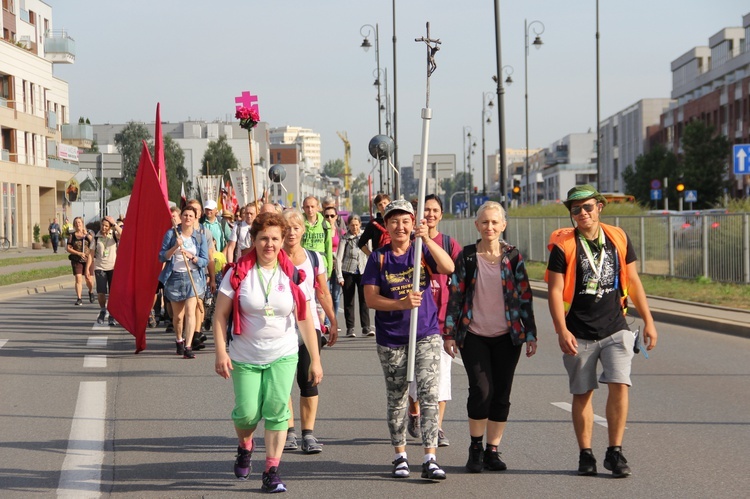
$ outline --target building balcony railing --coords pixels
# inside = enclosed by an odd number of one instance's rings
[[[94,137],[93,130],[93,126],[89,124],[79,124],[62,124],[61,129],[62,137],[63,141],[93,141]]]
[[[80,169],[78,164],[72,163],[56,158],[52,157],[48,157],[48,167],[52,169],[69,171],[77,174]]]
[[[69,36],[65,30],[50,30],[45,33],[44,46],[45,58],[51,62],[56,63],[62,63],[71,64],[75,62],[75,40]]]

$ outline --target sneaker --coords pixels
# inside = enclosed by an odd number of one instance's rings
[[[207,337],[204,333],[200,332],[202,333],[195,334],[195,338],[201,343],[202,343],[206,342],[208,338]]]
[[[177,342],[176,340],[176,354],[179,355],[184,355],[185,351],[185,346],[184,348],[185,342],[183,341]]]
[[[597,476],[597,469],[596,460],[591,450],[592,449],[585,449],[580,451],[579,459],[578,476]]]
[[[393,466],[392,475],[395,478],[407,478],[410,473],[408,462],[405,457],[400,457],[392,462]]]
[[[366,336],[371,337],[375,336],[375,331],[373,330],[369,330],[366,332]]]
[[[446,447],[450,445],[449,439],[446,436],[444,432],[441,428],[439,428],[438,433],[438,447]]]
[[[606,452],[604,462],[604,467],[608,470],[612,471],[614,478],[622,478],[630,476],[632,474],[631,470],[627,464],[627,461],[623,455],[621,447],[617,446],[618,447],[609,447]]]
[[[414,438],[420,438],[421,434],[421,429],[420,414],[413,415],[409,411],[408,416],[408,420],[407,429],[409,434]]]
[[[356,337],[356,333],[355,333],[354,329],[347,329],[346,337],[347,337],[351,338]]]
[[[500,453],[496,450],[485,449],[483,459],[484,464],[484,468],[491,471],[503,471],[507,470],[507,465],[499,457]]]
[[[484,464],[484,451],[482,447],[481,443],[472,443],[469,448],[469,456],[466,465],[466,469],[471,473],[479,473],[482,471]]]
[[[322,452],[324,446],[311,434],[302,436],[302,451],[306,454],[316,454]]]
[[[105,310],[101,310],[97,318],[97,324],[101,325],[104,324],[106,316],[106,312]]]
[[[206,348],[205,344],[198,340],[194,338],[191,343],[191,346],[193,350],[198,351],[203,349]]]
[[[252,462],[251,464],[252,451],[238,446],[236,458],[234,465],[234,472],[236,477],[241,480],[246,480],[252,471]]]
[[[193,359],[195,358],[195,354],[193,352],[192,348],[186,347],[184,349],[183,358],[188,359]]]
[[[288,432],[284,448],[285,451],[293,451],[298,449],[297,437],[295,433],[293,432]]]
[[[94,303],[95,299],[95,294],[93,292],[89,292],[88,295],[89,295],[89,299],[90,303]]]
[[[441,469],[434,459],[431,459],[427,462],[423,463],[421,477],[424,478],[434,480],[442,480],[446,479],[446,475],[445,471]]]
[[[275,466],[270,468],[268,472],[263,472],[262,479],[262,489],[264,492],[273,493],[284,492],[287,490],[285,485],[278,474],[278,470]]]
[[[117,324],[116,320],[110,315],[108,319],[108,325],[111,326],[116,326]]]
[[[148,323],[148,327],[150,328],[154,328],[157,326],[157,322],[156,317],[153,311],[151,311],[149,316]]]
[[[166,324],[165,333],[174,333],[174,327],[172,322],[170,321]]]
[[[82,306],[82,299],[80,298],[79,297],[75,303],[75,306]]]

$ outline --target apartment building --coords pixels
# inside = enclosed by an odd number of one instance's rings
[[[596,132],[570,134],[553,143],[544,151],[545,167],[542,173],[543,183],[540,200],[545,200],[555,202],[565,199],[568,190],[577,185],[589,183],[596,184]],[[523,182],[521,188],[525,188]]]
[[[270,143],[275,145],[288,144],[299,144],[303,159],[308,159],[312,162],[313,168],[322,169],[321,144],[320,134],[315,132],[311,129],[291,126],[287,126],[271,128],[269,131],[269,137]]]
[[[742,26],[728,27],[722,29],[709,38],[707,46],[694,47],[673,61],[671,67],[673,80],[671,96],[674,101],[661,116],[661,128],[658,139],[670,150],[681,153],[681,140],[685,126],[692,120],[700,120],[714,127],[734,144],[750,144],[750,12],[742,17]],[[729,175],[733,188],[729,195],[741,196],[747,193],[750,183],[745,175],[734,176],[731,166],[731,150],[726,152],[729,166]]]
[[[598,186],[601,192],[626,192],[622,174],[629,165],[635,167],[635,162],[638,157],[648,151],[649,141],[649,135],[659,124],[662,113],[675,101],[668,98],[652,98],[641,100],[600,122],[600,133],[601,137],[600,148],[600,175]]]
[[[7,237],[13,247],[30,247],[33,240],[33,227],[38,223],[43,235],[53,217],[63,217],[65,184],[78,170],[77,165],[68,160],[77,159],[78,146],[86,147],[91,145],[91,129],[84,124],[70,125],[69,95],[67,83],[53,75],[54,64],[72,64],[75,60],[75,42],[65,31],[53,29],[52,7],[40,0],[2,0],[0,52],[0,235]]]

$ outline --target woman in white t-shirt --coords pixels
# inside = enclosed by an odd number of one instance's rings
[[[308,252],[300,245],[305,231],[305,222],[301,211],[291,209],[284,212],[283,216],[289,228],[285,238],[283,249],[295,266],[309,276],[314,275],[315,279],[306,279],[304,284],[310,296],[319,303],[332,325],[330,329],[328,344],[332,347],[337,340],[337,323],[328,284],[327,271],[324,257],[317,253]],[[305,376],[311,357],[310,353],[304,345],[300,345],[300,350],[297,371],[297,381],[300,391],[300,418],[302,433],[301,445],[303,453],[314,454],[322,452],[323,448],[313,434],[319,400],[317,387],[311,384]],[[297,449],[297,439],[294,430],[293,414],[290,419],[285,450],[293,450]],[[321,318],[314,313],[313,320],[318,337],[317,349],[318,353],[323,344]],[[290,397],[289,406],[292,411],[292,402]],[[311,261],[311,257],[317,259],[317,263]]]
[[[302,282],[310,278],[296,271],[291,261],[281,250],[287,228],[285,220],[278,214],[265,213],[254,220],[251,230],[254,248],[227,272],[220,287],[215,307],[213,328],[216,351],[215,370],[221,377],[233,379],[235,404],[232,416],[239,443],[234,469],[237,478],[246,479],[250,474],[254,432],[260,419],[264,419],[265,433],[266,463],[262,479],[262,489],[267,492],[284,492],[286,488],[279,475],[278,468],[284,446],[290,414],[287,405],[297,365],[298,345],[295,322],[311,355],[308,377],[314,386],[321,382],[323,374],[317,347],[317,337],[311,317],[310,298],[304,285],[297,286],[293,276],[298,275]],[[233,329],[228,350],[226,343],[226,327],[229,314],[233,314]]]

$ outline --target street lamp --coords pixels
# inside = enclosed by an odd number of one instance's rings
[[[501,197],[501,203],[505,206],[504,201],[506,194],[505,176],[506,177],[504,142],[504,113],[503,106],[504,86],[510,86],[513,82],[512,76],[514,69],[511,65],[506,65],[501,67],[501,74],[506,76],[504,81],[505,85],[503,85],[496,75],[492,75],[492,80],[497,84],[499,101],[498,111],[499,119],[499,126],[500,146],[498,150],[500,158],[500,166],[498,174],[499,179],[498,184]]]
[[[494,100],[493,102],[494,94],[491,92],[484,92],[482,99],[482,114],[481,118],[482,126],[482,180],[483,184],[482,195],[485,196],[487,191],[486,186],[486,161],[485,138],[485,123],[491,123],[491,111],[494,106]],[[491,108],[488,111],[487,107]]]
[[[360,33],[364,38],[360,46],[367,53],[372,46],[369,37],[374,33],[376,62],[377,66],[374,72],[375,80],[374,84],[377,88],[378,127],[378,135],[382,135],[382,129],[381,108],[383,107],[381,103],[381,92],[380,88],[381,84],[381,73],[379,55],[379,27],[377,22],[375,26],[368,24],[363,25],[360,29]],[[380,189],[381,191],[383,188],[383,182],[382,161],[378,159],[379,167]]]
[[[394,146],[393,161],[396,172],[398,176],[394,183],[394,200],[399,199],[401,191],[399,183],[400,177],[400,168],[398,160],[397,120],[397,58],[396,45],[397,41],[396,32],[396,0],[392,0],[392,10],[393,32],[392,40],[393,44],[393,100],[392,121]]]
[[[465,194],[465,200],[469,209],[470,209],[470,186],[469,173],[471,169],[471,155],[473,155],[476,147],[476,142],[472,142],[471,126],[463,126],[463,143],[464,165],[464,177],[463,181]],[[467,168],[467,161],[468,163],[468,171]]]
[[[528,204],[531,200],[529,162],[529,149],[528,102],[528,60],[530,44],[529,43],[529,33],[534,25],[539,25],[533,28],[533,31],[536,36],[532,44],[538,49],[543,45],[540,35],[544,32],[544,24],[540,21],[536,20],[529,23],[525,19],[525,57],[524,61],[525,75],[525,174],[526,180],[525,199]],[[534,184],[534,203],[536,203],[536,181]]]

